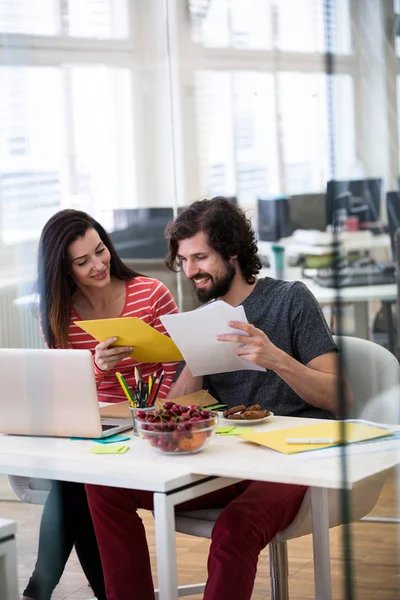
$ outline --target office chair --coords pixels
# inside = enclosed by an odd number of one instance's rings
[[[372,342],[358,338],[344,336],[336,339],[343,353],[345,372],[353,389],[354,401],[350,416],[374,421],[390,423],[400,423],[399,408],[400,386],[400,366],[396,358],[386,349]],[[312,533],[311,490],[306,493],[298,513],[294,520],[285,530],[280,532],[269,545],[269,556],[272,600],[289,600],[287,542],[288,540]],[[378,476],[360,482],[352,489],[351,506],[352,521],[359,520],[370,512],[377,502],[388,473],[383,473]],[[221,511],[220,509],[188,511],[176,514],[176,531],[199,537],[210,538],[213,526]],[[329,490],[329,526],[333,527],[342,524],[341,499],[341,490]],[[200,593],[204,588],[198,585],[185,587],[185,595]]]
[[[400,387],[400,366],[396,358],[388,350],[370,341],[348,336],[334,337],[343,353],[345,372],[353,389],[354,399],[350,417],[388,423],[400,423],[399,407]],[[288,572],[287,541],[291,539],[312,533],[311,494],[310,489],[306,494],[298,513],[293,522],[269,544],[269,553],[272,600],[289,600],[288,589]],[[378,476],[361,481],[354,486],[351,497],[352,511],[352,521],[360,520],[372,510],[378,499],[386,478],[386,472]],[[221,511],[219,508],[203,510],[187,511],[176,514],[176,531],[198,537],[210,538],[213,526]],[[47,480],[10,476],[10,482],[17,495],[24,501],[43,503],[50,485]],[[329,523],[331,527],[342,524],[341,501],[341,490],[329,490]],[[201,593],[205,584],[196,584],[192,586],[186,585],[179,595],[186,596]]]

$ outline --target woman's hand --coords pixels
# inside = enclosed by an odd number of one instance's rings
[[[133,347],[109,347],[118,340],[118,337],[112,337],[98,344],[95,348],[95,356],[94,358],[96,366],[102,371],[108,371],[115,367],[117,364],[132,353],[134,349]]]
[[[218,335],[217,339],[221,341],[240,343],[242,345],[236,349],[236,354],[242,359],[253,363],[266,369],[275,370],[282,358],[283,351],[278,348],[272,343],[264,332],[258,329],[253,325],[241,322],[232,321],[227,324],[232,328],[241,330],[248,335],[236,334],[226,334]]]

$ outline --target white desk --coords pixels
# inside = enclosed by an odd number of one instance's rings
[[[286,279],[290,281],[295,280],[299,280],[303,282],[313,294],[317,300],[322,305],[334,305],[338,297],[341,303],[349,303],[354,304],[355,330],[356,336],[365,339],[369,339],[368,303],[371,301],[392,302],[396,301],[397,297],[397,284],[345,287],[339,290],[319,285],[309,278],[301,278],[301,268],[288,268]],[[265,268],[260,271],[260,277],[271,277],[271,269]]]
[[[173,458],[165,463],[159,463],[159,456],[153,452],[146,452],[148,444],[135,436],[129,444],[133,448],[123,455],[95,455],[87,452],[94,442],[56,438],[40,438],[0,435],[0,474],[16,475],[146,490],[154,492],[154,513],[156,529],[157,562],[160,593],[159,600],[177,600],[177,590],[174,520],[174,506],[185,501],[208,493],[234,483],[237,479],[217,478],[195,474],[187,465],[178,464]]]
[[[0,469],[1,473],[149,490],[154,492],[154,508],[160,600],[177,600],[177,590],[175,539],[174,506],[186,500],[197,497],[235,482],[239,479],[246,479],[307,485],[312,487],[314,559],[316,595],[317,600],[331,600],[330,583],[322,574],[327,573],[324,567],[329,560],[329,545],[325,544],[328,529],[327,496],[328,489],[340,489],[343,485],[340,459],[336,457],[315,457],[311,460],[297,456],[285,456],[229,436],[215,436],[204,451],[193,455],[170,457],[155,453],[148,444],[137,437],[129,443],[132,449],[123,455],[94,455],[88,453],[88,449],[94,442],[51,438],[35,438],[0,435]],[[347,483],[349,489],[358,481],[383,471],[400,463],[400,440],[391,442],[376,442],[370,445],[371,453],[350,455]],[[272,417],[262,428],[277,428],[317,422],[313,420],[279,417]]]
[[[274,245],[284,246],[286,255],[289,256],[310,255],[315,256],[323,256],[332,253],[334,248],[333,243],[334,240],[332,232],[324,232],[308,230],[300,233],[295,233],[287,238],[283,238],[276,242],[270,242],[258,241],[259,252],[263,255],[271,256],[271,247]],[[345,253],[353,251],[363,251],[365,252],[378,249],[384,251],[388,256],[388,260],[391,255],[391,243],[390,236],[386,233],[375,235],[368,231],[360,231],[356,232],[340,232],[336,234],[336,240],[340,246],[340,252]]]

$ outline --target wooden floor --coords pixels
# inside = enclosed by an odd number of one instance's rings
[[[354,598],[358,600],[394,600],[400,598],[400,525],[363,522],[352,525],[352,538],[353,558],[352,563]],[[18,523],[18,559],[20,589],[21,593],[32,570],[36,556],[38,526],[42,507],[25,504],[16,500],[6,478],[0,476],[0,516],[15,519]],[[314,598],[313,578],[312,545],[311,536],[289,542],[290,600],[310,600]],[[178,534],[177,543],[179,583],[184,584],[204,581],[206,576],[206,563],[209,541]],[[75,555],[70,559],[63,577],[53,596],[54,600],[86,600],[92,596],[86,583]],[[342,527],[331,530],[331,557],[334,600],[345,600],[343,568],[343,549],[344,531]],[[384,489],[374,514],[378,516],[400,516],[395,490],[400,489],[400,478],[393,473]],[[253,596],[253,600],[265,600],[270,598],[270,589],[268,573],[268,549],[261,554]],[[154,530],[152,516],[144,511],[142,515],[147,529],[155,580],[156,576]],[[191,596],[195,600],[200,600],[202,595]]]

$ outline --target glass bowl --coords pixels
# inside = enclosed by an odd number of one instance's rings
[[[138,408],[139,417],[135,414],[134,423],[135,427],[139,435],[150,444],[152,448],[158,452],[169,455],[186,454],[192,454],[200,451],[207,445],[215,431],[218,421],[218,416],[216,412],[212,411],[205,411],[199,407],[198,410],[204,416],[200,417],[196,417],[189,421],[189,416],[186,421],[175,420],[161,416],[162,412],[157,410],[147,411],[142,415]]]
[[[139,434],[137,427],[137,423],[138,421],[136,417],[136,412],[138,411],[142,411],[146,413],[150,411],[154,411],[154,406],[150,406],[152,407],[137,408],[139,407],[130,407],[131,416],[132,416],[133,425],[133,429],[134,435],[138,436]]]

